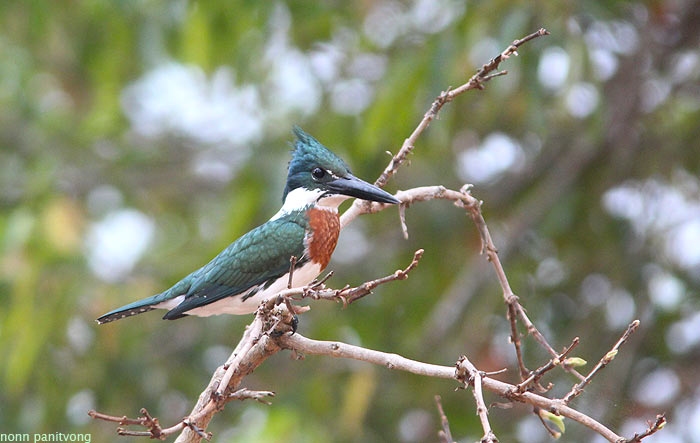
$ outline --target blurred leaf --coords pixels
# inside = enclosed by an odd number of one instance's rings
[[[341,410],[340,433],[348,438],[358,435],[358,429],[362,429],[362,424],[372,402],[376,388],[377,382],[376,371],[371,365],[366,368],[353,372],[348,379],[344,388],[344,400]]]

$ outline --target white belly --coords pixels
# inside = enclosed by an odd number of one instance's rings
[[[243,295],[239,295],[231,296],[203,306],[186,311],[186,314],[199,316],[203,317],[222,314],[241,315],[253,313],[262,301],[271,297],[283,290],[287,289],[289,281],[288,275],[285,275],[272,283],[268,288],[261,290],[254,295],[243,300]],[[297,288],[305,286],[316,278],[321,271],[320,265],[309,261],[303,266],[295,270],[293,275],[292,288]],[[182,295],[153,306],[156,308],[168,309],[169,310],[174,308],[184,300],[185,296]]]

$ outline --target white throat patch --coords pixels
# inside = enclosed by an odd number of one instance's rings
[[[318,202],[320,206],[337,209],[339,205],[349,197],[341,194],[331,195],[321,198],[324,193],[322,189],[316,189],[296,188],[288,193],[282,207],[270,220],[274,220],[279,218],[288,213],[306,208]]]
[[[305,188],[296,188],[288,193],[282,207],[270,220],[274,220],[279,218],[284,215],[297,210],[301,210],[314,204],[324,192],[319,189],[310,190]]]

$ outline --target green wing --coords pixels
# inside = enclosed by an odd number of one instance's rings
[[[181,317],[189,310],[209,304],[227,297],[237,295],[258,287],[271,280],[275,280],[288,272],[290,265],[290,259],[293,255],[299,259],[298,265],[304,263],[304,238],[306,230],[306,221],[302,214],[289,214],[268,222],[254,229],[238,239],[203,267],[186,277],[191,281],[183,302],[166,314],[164,318],[173,319]],[[166,292],[174,291],[179,293],[167,294],[169,299],[183,294],[181,281]]]

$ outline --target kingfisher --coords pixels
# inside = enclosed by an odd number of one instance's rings
[[[168,309],[163,319],[172,320],[190,315],[207,316],[222,314],[244,315],[254,312],[262,301],[289,287],[289,271],[293,269],[291,287],[302,287],[313,281],[326,267],[336,246],[340,231],[338,207],[344,200],[352,197],[387,204],[399,204],[399,200],[387,192],[354,176],[344,161],[299,127],[293,127],[296,138],[283,195],[283,206],[271,219],[238,238],[208,263],[185,277],[163,292],[118,308],[99,317],[96,322],[102,324],[157,309]]]

